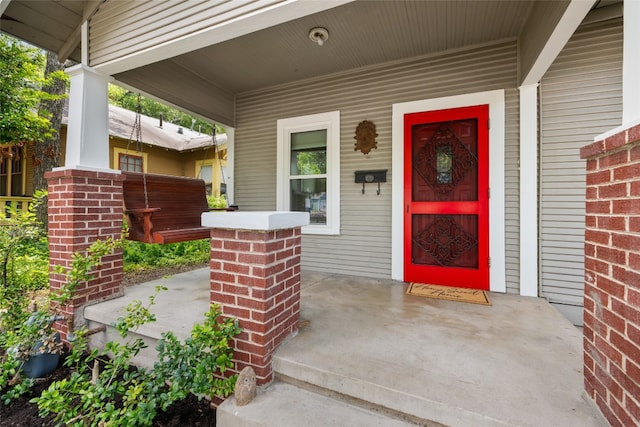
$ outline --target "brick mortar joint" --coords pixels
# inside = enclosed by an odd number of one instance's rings
[[[628,142],[621,146],[610,150],[606,150],[606,148],[603,148],[604,151],[599,152],[583,158],[585,160],[599,160],[616,154],[625,151],[629,151],[638,146],[640,146],[640,140],[636,140],[638,141]],[[633,162],[631,163],[626,163],[608,166],[605,168],[599,168],[592,172],[615,169],[621,166],[625,166],[631,164],[640,163],[638,162]],[[593,144],[604,143],[604,140],[594,142]]]

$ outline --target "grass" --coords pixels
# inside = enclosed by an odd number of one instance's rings
[[[204,264],[209,260],[210,252],[209,240],[200,240],[185,242],[181,242],[163,245],[149,244],[133,241],[125,241],[123,254],[124,272],[127,273],[164,267],[175,267],[185,265]]]

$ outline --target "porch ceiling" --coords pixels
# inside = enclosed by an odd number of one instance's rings
[[[192,74],[232,93],[241,93],[265,87],[379,63],[517,36],[525,21],[533,1],[465,1],[461,2],[427,1],[357,1],[172,58],[115,76],[123,81],[140,74],[154,75],[167,69],[184,70],[185,75]],[[329,30],[329,39],[322,47],[308,40],[309,29],[320,26]]]
[[[164,100],[200,116],[228,125],[234,125],[233,104],[236,95],[267,87],[354,69],[371,65],[501,40],[521,37],[526,28],[538,28],[537,23],[528,22],[540,16],[557,21],[569,2],[542,2],[537,0],[425,1],[380,1],[358,0],[349,3],[190,52],[182,52],[174,57],[114,74],[116,80],[150,95]],[[63,53],[67,50],[71,58],[79,60],[79,52],[74,43],[79,40],[80,23],[93,13],[102,1],[50,1],[0,0],[3,7],[2,30],[48,49]],[[322,47],[312,43],[308,37],[309,30],[317,25],[329,30],[329,39]],[[563,5],[546,15],[539,10],[553,3]],[[620,0],[602,0],[593,7],[601,7]]]

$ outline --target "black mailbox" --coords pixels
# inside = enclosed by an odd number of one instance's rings
[[[382,170],[373,170],[359,171],[355,171],[355,183],[363,183],[362,194],[366,193],[365,192],[365,184],[370,183],[378,183],[377,195],[381,194],[380,193],[380,183],[386,182],[386,177],[387,169]]]

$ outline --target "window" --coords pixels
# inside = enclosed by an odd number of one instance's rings
[[[216,158],[200,161],[196,161],[195,166],[195,176],[205,181],[206,190],[208,195],[212,195],[218,197],[226,193],[226,185],[227,179],[226,165],[227,161],[226,156],[226,149],[219,149],[215,154]]]
[[[118,148],[114,148],[114,168],[118,170],[129,172],[144,172],[146,169],[147,157],[146,153],[125,150]]]
[[[25,193],[24,158],[23,147],[16,145],[4,146],[0,148],[0,196],[23,196]]]
[[[277,124],[278,134],[278,163],[277,210],[310,212],[310,225],[303,228],[303,234],[340,234],[340,184],[339,180],[340,166],[340,140],[339,136],[340,122],[340,111],[324,113],[278,120]]]
[[[200,167],[196,166],[197,171],[196,177],[197,177],[205,181],[205,185],[206,191],[208,195],[212,195],[213,187],[213,167],[212,163],[198,162]]]

